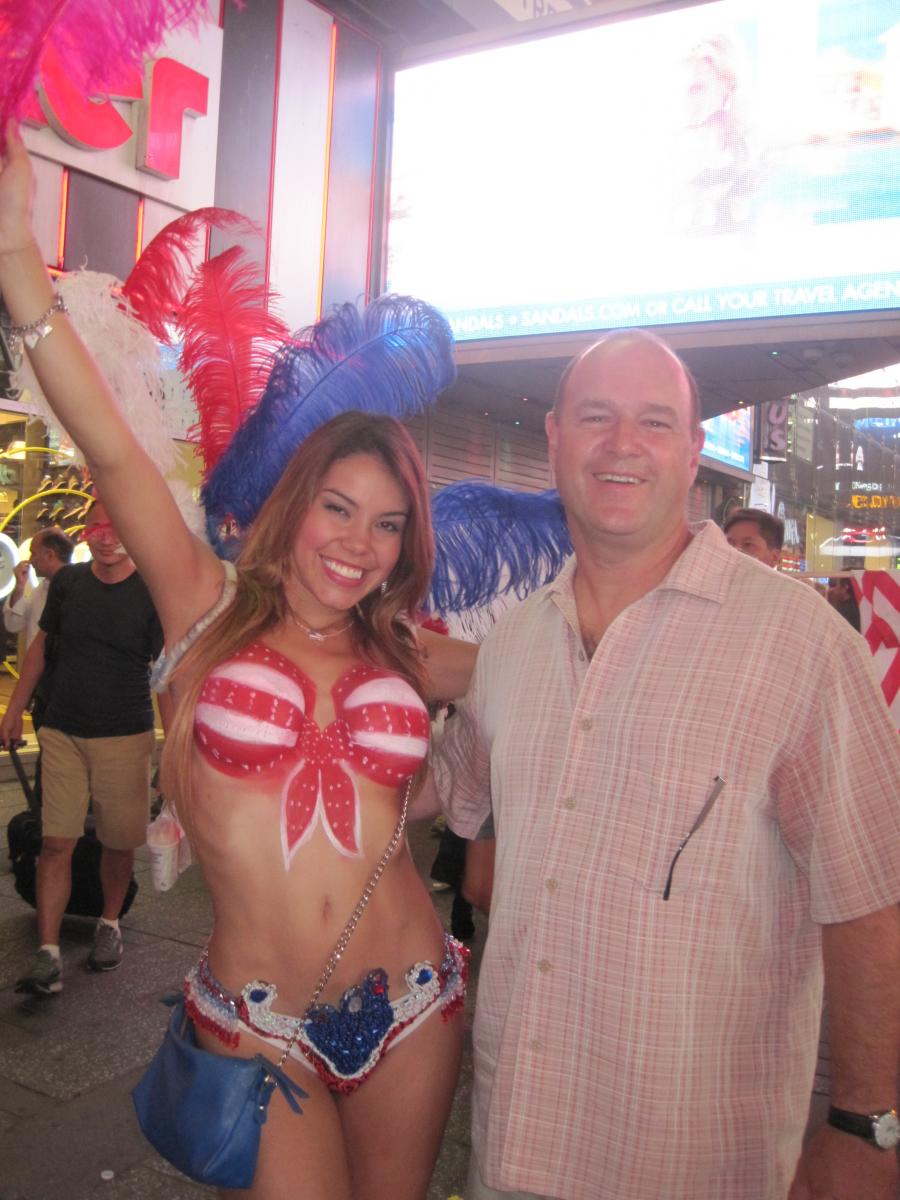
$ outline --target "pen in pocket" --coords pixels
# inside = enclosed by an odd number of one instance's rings
[[[701,826],[707,817],[715,801],[725,785],[725,780],[721,776],[715,775],[711,789],[703,806],[691,827],[679,845],[671,862],[662,896],[663,901],[669,900],[675,866],[681,854],[692,836]]]

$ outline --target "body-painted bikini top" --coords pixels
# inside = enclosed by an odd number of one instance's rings
[[[361,664],[348,669],[331,688],[336,718],[322,730],[314,719],[316,687],[306,674],[281,654],[259,643],[252,643],[210,673],[203,685],[195,711],[194,736],[200,752],[214,769],[240,779],[271,772],[286,772],[282,790],[281,837],[286,866],[311,835],[319,819],[334,847],[346,856],[360,856],[360,806],[354,776],[358,773],[384,786],[400,786],[414,774],[427,755],[430,726],[426,706],[408,682],[382,668]]]

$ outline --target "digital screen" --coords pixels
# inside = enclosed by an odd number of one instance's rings
[[[884,417],[876,416],[857,419],[852,423],[856,429],[870,434],[880,440],[889,442],[900,437],[900,417]]]
[[[752,408],[741,408],[728,413],[715,416],[701,423],[706,434],[701,457],[748,472],[752,469],[752,456],[753,412]]]
[[[402,69],[396,75],[385,289],[415,295],[443,309],[460,341],[620,327],[900,308],[900,10],[896,0],[720,0],[480,50]]]

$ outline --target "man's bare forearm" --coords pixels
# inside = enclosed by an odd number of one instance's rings
[[[11,695],[7,711],[19,713],[24,712],[43,673],[45,665],[44,636],[41,631],[33,640],[23,660],[18,681]]]
[[[900,1065],[900,908],[896,904],[856,920],[823,927],[823,951],[832,1065],[832,1104],[858,1113],[875,1113],[896,1105],[898,1072]]]

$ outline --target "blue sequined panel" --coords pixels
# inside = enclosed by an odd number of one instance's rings
[[[327,1004],[318,1004],[308,1010],[305,1021],[305,1030],[310,1043],[341,1075],[352,1076],[366,1064],[372,1053],[381,1043],[393,1024],[394,1015],[387,993],[388,975],[382,968],[369,973],[361,983],[345,991],[338,1007]]]

